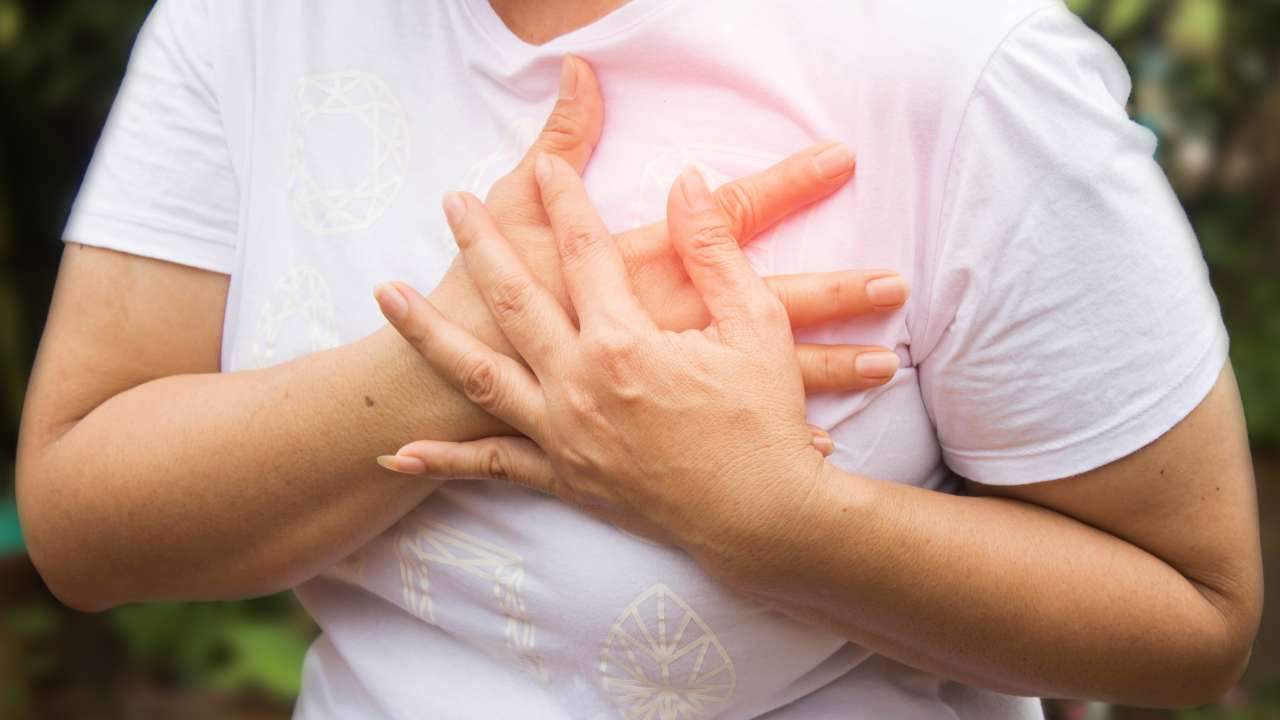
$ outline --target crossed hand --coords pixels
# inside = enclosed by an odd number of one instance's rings
[[[486,201],[457,192],[446,197],[445,212],[462,254],[446,276],[444,296],[472,309],[448,319],[420,294],[400,283],[381,286],[377,294],[386,316],[432,367],[480,406],[521,434],[462,443],[416,442],[379,461],[393,470],[442,478],[501,478],[559,496],[628,529],[688,547],[709,541],[703,535],[728,508],[763,510],[801,500],[821,474],[831,441],[804,421],[804,391],[861,389],[886,382],[897,368],[897,357],[885,349],[851,345],[795,345],[790,327],[900,307],[906,296],[906,285],[892,271],[850,271],[759,279],[751,269],[738,243],[844,184],[854,172],[852,154],[838,145],[819,146],[792,156],[766,171],[711,192],[695,169],[686,170],[670,192],[667,221],[616,235],[608,232],[591,205],[578,174],[598,137],[601,116],[598,84],[584,62],[570,57],[565,64],[560,99],[544,132],[518,167],[496,184]]]

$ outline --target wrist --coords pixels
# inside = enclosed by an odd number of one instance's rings
[[[452,266],[442,282],[427,295],[431,303],[448,319],[498,352],[519,359],[518,355],[494,320],[488,308],[481,299],[479,291],[466,273]]]
[[[815,452],[806,452],[801,458],[793,460],[771,474],[772,480],[761,484],[763,492],[744,493],[720,512],[711,513],[711,520],[703,525],[707,529],[685,548],[699,565],[711,575],[735,590],[751,596],[775,584],[778,579],[792,570],[798,559],[807,554],[805,549],[821,541],[828,508],[834,503],[831,491],[837,480],[834,476],[840,472]]]
[[[376,359],[375,366],[389,391],[382,396],[396,399],[389,404],[394,414],[402,418],[405,431],[405,442],[423,439],[462,441],[498,435],[508,435],[514,433],[510,428],[476,406],[431,369],[415,348],[388,324],[360,342],[368,344],[368,350]]]

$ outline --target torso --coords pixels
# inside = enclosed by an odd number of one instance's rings
[[[383,324],[369,293],[376,283],[396,277],[428,290],[439,280],[455,253],[435,199],[451,188],[481,194],[521,156],[553,101],[561,53],[572,51],[592,62],[604,86],[607,118],[602,141],[584,179],[608,226],[617,230],[660,219],[671,182],[686,164],[696,163],[713,184],[752,172],[816,141],[843,140],[859,152],[859,181],[760,238],[748,253],[759,272],[770,274],[882,266],[902,271],[919,296],[926,291],[939,188],[932,186],[952,117],[912,118],[908,90],[882,87],[862,66],[890,58],[894,43],[877,35],[914,21],[884,2],[830,7],[718,1],[635,0],[602,20],[536,47],[515,37],[483,0],[360,3],[286,1],[226,4],[215,11],[221,32],[239,40],[225,54],[220,93],[243,195],[241,242],[227,313],[222,365],[229,370],[264,366],[360,338]],[[354,556],[297,591],[325,632],[308,659],[300,717],[607,717],[683,719],[718,717],[825,717],[795,700],[880,679],[878,688],[904,686],[900,716],[934,717],[938,680],[879,659],[831,634],[784,618],[721,589],[680,552],[630,535],[551,499],[501,484],[454,482]],[[898,350],[904,367],[888,386],[865,392],[810,398],[810,421],[832,431],[838,466],[890,480],[946,490],[948,478],[913,367],[913,340],[931,331],[915,300],[904,312],[813,330],[803,340],[881,344]],[[1010,700],[1002,717],[1032,717],[1039,711]],[[1034,3],[1008,3],[1009,22]],[[978,72],[977,54],[957,74]]]

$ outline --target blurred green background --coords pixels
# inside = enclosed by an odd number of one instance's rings
[[[236,603],[129,606],[94,616],[63,609],[45,592],[22,552],[12,500],[13,453],[26,378],[45,316],[61,246],[58,236],[120,79],[134,35],[151,4],[149,0],[0,0],[0,431],[3,435],[0,466],[8,475],[0,484],[0,718],[284,718],[297,691],[300,663],[314,628],[289,595]],[[1257,467],[1267,560],[1280,558],[1280,540],[1268,522],[1280,512],[1280,163],[1280,0],[1076,0],[1070,5],[1119,48],[1135,79],[1131,114],[1160,137],[1159,156],[1198,231],[1232,336],[1232,356],[1243,392]],[[1054,718],[1280,718],[1280,621],[1268,612],[1246,682],[1218,707],[1179,713],[1158,713],[1071,703],[1049,703]]]

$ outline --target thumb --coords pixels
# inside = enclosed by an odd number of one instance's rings
[[[533,174],[535,161],[540,154],[556,155],[568,162],[579,175],[583,172],[599,140],[603,124],[603,99],[595,74],[585,61],[572,55],[566,55],[562,64],[557,101],[543,127],[531,146],[514,170],[495,183],[486,200],[500,207],[506,204],[535,206],[539,216],[542,211],[541,204]]]
[[[566,55],[562,64],[558,99],[542,130],[522,160],[520,166],[531,168],[539,155],[544,153],[561,156],[581,175],[601,135],[603,123],[603,102],[599,84],[593,71],[585,61],[572,55]]]

